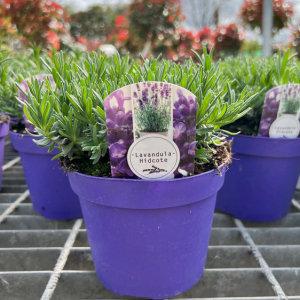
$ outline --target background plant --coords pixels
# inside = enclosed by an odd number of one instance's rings
[[[253,29],[258,28],[262,29],[262,20],[263,0],[245,0],[240,10],[240,17],[245,25],[249,25]],[[274,11],[273,20],[273,28],[275,32],[279,30],[286,26],[293,14],[293,6],[290,2],[283,0],[273,0],[273,7]]]
[[[23,39],[27,44],[31,42],[37,44],[47,45],[47,34],[52,33],[52,35],[58,32],[64,32],[66,24],[68,20],[68,15],[62,6],[52,1],[28,0],[5,0],[1,2],[1,7],[0,11],[3,17],[10,19],[11,24],[15,26],[19,34],[23,36]]]
[[[225,127],[228,130],[239,131],[244,134],[249,135],[257,135],[260,123],[262,111],[266,93],[273,88],[280,85],[292,83],[300,83],[300,73],[297,62],[293,60],[294,55],[290,57],[290,52],[288,49],[284,55],[282,55],[279,50],[278,53],[268,58],[255,58],[235,57],[228,58],[220,64],[223,71],[232,81],[232,87],[238,95],[242,92],[245,87],[248,86],[251,92],[254,93],[260,92],[256,102],[252,103],[252,110],[243,118]]]

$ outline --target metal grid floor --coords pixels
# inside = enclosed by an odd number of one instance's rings
[[[103,287],[98,280],[94,268],[85,227],[82,219],[67,221],[58,221],[46,219],[34,213],[18,153],[14,152],[8,139],[6,143],[2,190],[0,194],[0,300],[20,300],[50,299],[54,300],[79,299],[129,299],[129,297],[121,297],[114,294]],[[201,299],[234,299],[238,300],[253,299],[259,300],[268,299],[300,299],[300,201],[293,200],[291,210],[287,217],[279,221],[267,223],[255,223],[237,220],[227,215],[215,212],[205,272],[199,283],[191,289],[175,298],[180,299],[196,298]],[[300,193],[296,191],[295,198],[300,200]]]

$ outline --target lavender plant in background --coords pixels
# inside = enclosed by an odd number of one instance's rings
[[[106,116],[107,132],[108,141],[112,175],[113,177],[132,178],[136,178],[136,177],[131,170],[128,165],[127,160],[127,153],[129,148],[134,141],[133,132],[132,110],[128,108],[126,112],[126,107],[131,107],[131,97],[125,97],[123,88],[122,90],[118,90],[114,92],[105,99],[104,104]],[[129,90],[130,95],[130,87],[125,87],[125,89]]]
[[[171,113],[171,96],[172,92],[171,85],[167,83],[151,82],[136,84],[135,86],[137,90],[136,92],[133,92],[134,108],[134,115],[136,126],[137,131],[136,135],[138,136],[142,133],[157,133],[168,132],[170,124],[172,118]]]
[[[29,91],[28,81],[33,81],[37,80],[38,84],[40,85],[44,82],[47,77],[55,89],[55,83],[52,76],[53,75],[41,74],[29,78],[23,81],[19,84],[24,91],[28,93]],[[23,118],[25,125],[26,129],[30,132],[35,132],[35,128],[33,124],[31,124],[31,123],[25,115],[23,112]],[[18,89],[19,99],[23,101],[28,101],[27,97],[24,95],[20,89]]]
[[[185,96],[183,93],[181,88],[175,87],[176,91],[176,101],[174,101],[173,116],[173,129],[174,127],[173,139],[176,144],[179,148],[181,157],[179,165],[178,170],[175,174],[175,177],[180,177],[183,175],[194,174],[195,146],[196,148],[196,120],[197,98],[194,96]]]

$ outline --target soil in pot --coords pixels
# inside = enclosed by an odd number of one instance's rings
[[[60,163],[62,168],[66,172],[77,172],[83,174],[97,177],[112,178],[111,173],[111,169],[109,156],[108,152],[105,157],[101,158],[97,164],[93,164],[92,160],[88,159],[81,159],[71,160],[65,157],[66,158],[60,157]],[[216,152],[208,154],[212,157],[211,158],[210,162],[203,165],[195,164],[194,174],[196,175],[204,173],[214,169],[218,171],[218,166],[225,164],[223,163],[230,164],[231,162],[231,151],[232,141],[229,142],[221,146],[216,146],[212,145],[211,148]]]

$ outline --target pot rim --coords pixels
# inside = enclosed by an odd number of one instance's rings
[[[250,138],[256,139],[271,140],[295,140],[299,139],[300,141],[300,137],[294,138],[274,138],[262,136],[253,136],[241,134],[239,134],[235,136],[232,136],[233,140],[236,137]]]
[[[138,179],[122,178],[104,177],[100,177],[88,175],[78,172],[68,172],[71,176],[71,174],[75,174],[83,177],[90,178],[106,180],[113,181],[118,181],[137,182],[150,182],[154,183],[159,182],[175,182],[187,180],[203,176],[205,176],[213,172],[217,172],[216,168],[211,170],[200,174],[186,177],[169,179],[161,180]],[[220,174],[221,172],[221,170],[225,168],[229,165],[227,161],[226,162],[219,166],[218,169],[220,169]]]

